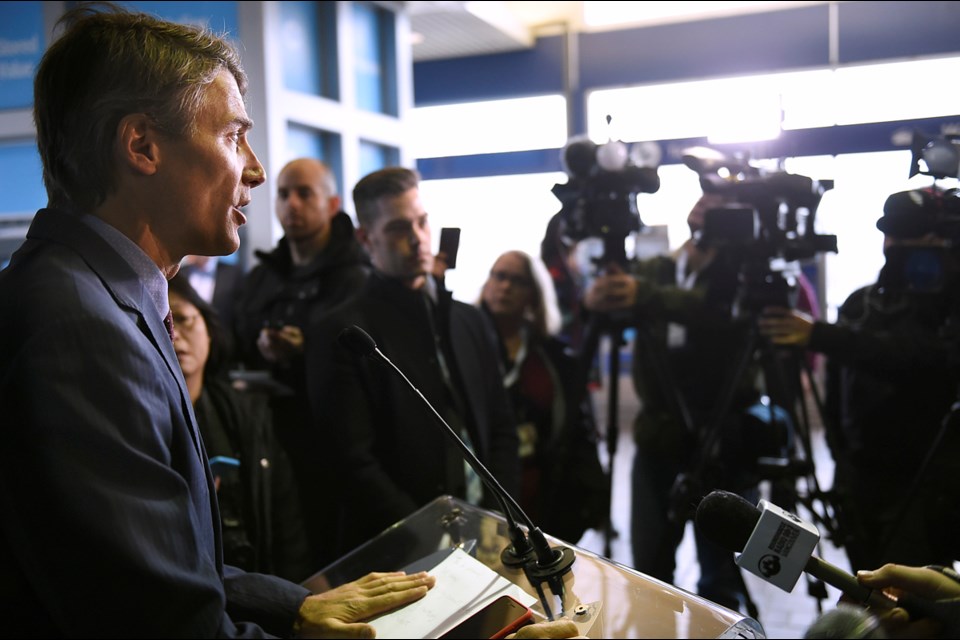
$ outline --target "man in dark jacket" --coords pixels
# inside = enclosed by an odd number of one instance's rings
[[[884,233],[884,265],[875,283],[857,289],[841,305],[836,323],[819,322],[787,308],[769,308],[759,322],[761,331],[777,344],[803,347],[827,356],[825,416],[828,442],[835,462],[833,493],[852,570],[873,569],[886,563],[950,566],[957,557],[960,528],[960,484],[956,470],[960,439],[956,431],[958,383],[956,318],[960,272],[956,251],[949,242],[952,228],[939,225],[956,206],[956,193],[924,189],[890,195],[876,226]]]
[[[467,469],[461,453],[421,401],[396,372],[380,363],[356,356],[336,343],[338,333],[354,323],[369,333],[384,354],[398,366],[506,488],[514,495],[519,483],[518,443],[514,418],[501,379],[495,350],[478,309],[453,299],[432,276],[431,236],[427,215],[419,197],[418,176],[409,169],[389,168],[369,174],[356,185],[353,195],[360,226],[357,235],[369,253],[374,269],[362,293],[341,313],[331,318],[323,335],[308,346],[307,369],[316,418],[324,424],[330,440],[327,463],[340,470],[338,489],[344,491],[352,504],[372,505],[343,519],[345,550],[356,546],[442,494],[451,494],[495,508],[495,497],[484,493],[478,478]]]
[[[276,215],[285,234],[271,252],[256,251],[260,263],[247,275],[235,315],[235,330],[239,357],[245,368],[269,371],[273,380],[281,385],[282,390],[271,395],[270,404],[278,439],[290,458],[302,498],[326,490],[331,479],[316,462],[321,448],[320,436],[311,426],[305,379],[303,354],[310,327],[316,325],[332,310],[358,292],[367,276],[367,257],[355,237],[353,225],[348,215],[340,210],[341,201],[333,173],[323,162],[309,158],[292,160],[280,172],[277,181]],[[327,514],[331,502],[321,511],[314,501],[303,505],[308,534],[315,547],[317,567],[333,560],[331,530]]]

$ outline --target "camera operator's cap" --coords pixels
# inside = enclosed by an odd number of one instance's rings
[[[918,238],[935,231],[936,227],[936,217],[938,205],[930,192],[926,190],[912,190],[892,194],[887,198],[883,208],[884,214],[876,223],[877,228],[886,235],[897,238]]]

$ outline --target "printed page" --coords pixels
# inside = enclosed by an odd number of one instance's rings
[[[437,578],[436,584],[423,599],[370,621],[375,628],[377,638],[437,638],[502,594],[510,595],[527,606],[534,604],[536,599],[459,548],[428,572]]]

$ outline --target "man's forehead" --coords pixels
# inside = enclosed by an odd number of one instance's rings
[[[324,170],[320,164],[312,161],[301,160],[292,162],[283,168],[278,177],[278,181],[289,184],[306,185],[311,185],[319,182],[324,177]]]
[[[377,201],[378,219],[383,221],[396,220],[416,220],[426,217],[427,213],[422,206],[416,189],[412,189],[404,193],[394,196],[384,196]]]
[[[426,212],[420,211],[414,211],[409,209],[405,211],[401,210],[392,210],[392,213],[384,212],[379,218],[382,225],[394,227],[401,226],[409,226],[427,218]]]
[[[253,127],[253,121],[248,116],[245,103],[238,87],[235,77],[227,69],[222,69],[212,83],[208,85],[203,95],[204,108],[213,110],[217,117],[226,124],[235,123],[249,127]]]
[[[278,185],[278,189],[315,189],[317,185],[318,181],[303,175],[296,175],[282,174],[277,179]]]

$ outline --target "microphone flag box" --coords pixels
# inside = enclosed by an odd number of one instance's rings
[[[758,506],[762,512],[741,554],[736,561],[740,567],[777,586],[787,592],[792,591],[819,541],[820,535],[816,527],[780,507],[765,500],[760,500]]]

